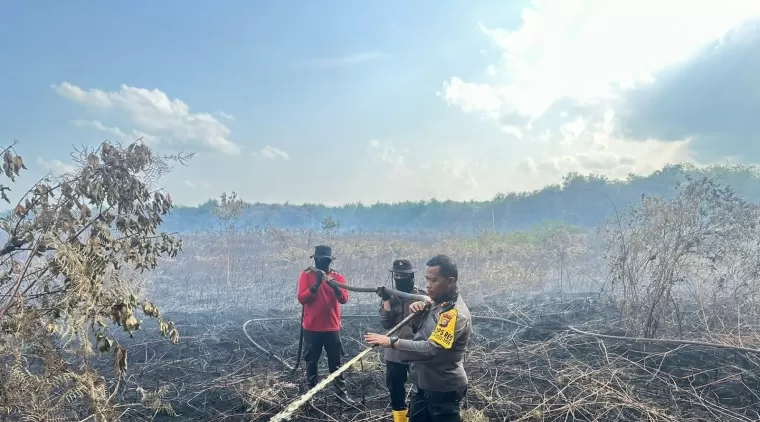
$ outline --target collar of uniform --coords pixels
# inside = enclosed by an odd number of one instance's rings
[[[457,299],[458,299],[458,291],[456,291],[450,295],[445,299],[439,302],[438,304],[441,308],[448,309],[452,308],[455,304]]]

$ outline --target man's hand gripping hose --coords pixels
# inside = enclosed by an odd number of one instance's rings
[[[314,387],[305,393],[299,398],[291,403],[283,410],[271,418],[270,422],[286,421],[290,420],[295,412],[318,392],[328,385],[338,376],[347,370],[350,366],[359,361],[374,348],[372,347],[368,347],[321,381]],[[422,311],[415,313],[411,313],[395,326],[388,331],[386,335],[390,336],[414,318],[421,313],[427,312],[432,302],[427,296],[419,295],[411,295],[413,296],[426,298],[427,305]],[[366,290],[357,290],[355,291],[374,292],[374,290]],[[346,286],[341,283],[335,283],[349,290]]]
[[[383,289],[388,294],[405,299],[409,299],[417,301],[422,301],[427,303],[432,301],[428,296],[419,294],[414,294],[401,291],[388,287],[362,287],[352,286],[337,282],[322,271],[313,266],[309,266],[306,271],[322,272],[323,276],[323,280],[327,282],[330,286],[334,288],[338,287],[350,291],[357,292],[374,293],[380,295]]]

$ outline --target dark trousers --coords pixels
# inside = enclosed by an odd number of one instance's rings
[[[337,370],[341,364],[341,354],[342,348],[339,331],[321,332],[310,331],[304,329],[304,351],[303,356],[306,366],[306,374],[308,383],[311,389],[318,383],[319,379],[317,370],[323,347],[326,353],[329,371],[331,373]],[[345,381],[341,373],[333,382],[333,385],[340,395],[345,393]]]
[[[392,410],[407,410],[405,384],[408,378],[409,364],[399,363],[398,362],[386,361],[386,385],[389,391]]]
[[[427,391],[420,389],[413,385],[412,390],[413,394],[410,403],[410,408],[408,414],[409,418],[409,422],[461,422],[460,411],[460,404],[466,393],[467,387],[462,388],[458,390],[446,392],[441,392]]]

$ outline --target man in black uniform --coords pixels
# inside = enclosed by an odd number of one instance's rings
[[[420,312],[420,317],[412,319],[415,335],[412,340],[400,339],[395,335],[390,337],[373,333],[365,334],[365,340],[371,345],[377,345],[399,351],[403,362],[411,362],[410,373],[413,394],[409,408],[409,422],[460,422],[460,404],[467,391],[468,381],[462,362],[471,333],[471,318],[469,310],[461,297],[457,286],[458,272],[456,264],[447,255],[437,255],[426,263],[427,292],[433,303],[414,302],[410,306],[410,312]]]
[[[388,348],[384,351],[384,359],[386,363],[386,384],[389,391],[393,418],[394,422],[407,422],[406,394],[405,385],[408,377],[409,365],[401,360],[400,352],[394,349]],[[410,314],[409,307],[414,300],[392,297],[382,289],[378,293],[383,299],[379,310],[381,326],[389,330]],[[398,259],[393,262],[390,271],[393,275],[394,289],[408,293],[418,293],[415,283],[414,275],[415,271],[410,260],[406,259]],[[412,339],[414,335],[411,325],[407,324],[400,329],[396,335],[401,339]]]

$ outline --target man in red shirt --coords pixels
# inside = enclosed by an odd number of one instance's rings
[[[323,280],[325,274],[336,282],[345,284],[344,276],[330,268],[333,259],[331,247],[326,245],[317,245],[313,256],[315,267],[321,271],[303,271],[300,275],[298,283],[298,300],[304,307],[302,330],[303,328],[304,350],[303,356],[306,366],[306,373],[308,385],[312,388],[317,384],[319,379],[317,370],[323,347],[327,356],[329,372],[332,373],[340,367],[342,346],[340,336],[341,323],[340,306],[348,301],[348,294],[347,290],[332,286]],[[344,377],[340,374],[333,382],[337,397],[347,404],[354,404],[346,392]]]

